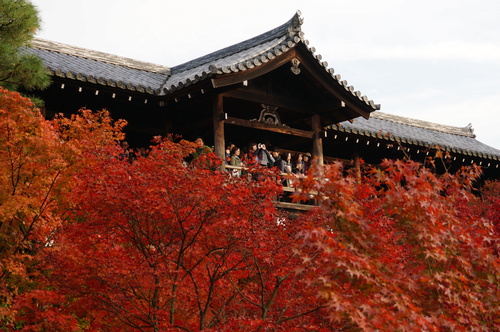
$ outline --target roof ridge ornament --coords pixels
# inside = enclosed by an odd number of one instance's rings
[[[472,125],[472,123],[470,123],[464,128],[468,128],[466,129],[470,130],[471,134],[474,134],[474,129]]]
[[[302,25],[304,20],[303,19],[301,16],[302,14],[300,10],[297,10],[291,21],[291,27],[296,31],[300,31],[301,29],[301,25]]]

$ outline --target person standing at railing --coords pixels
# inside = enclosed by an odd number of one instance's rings
[[[243,167],[244,165],[240,158],[241,151],[239,147],[234,146],[231,150],[230,157],[230,165],[234,166]],[[234,177],[241,177],[242,171],[241,169],[232,169],[231,172],[231,176]]]
[[[305,175],[308,171],[310,167],[311,163],[311,155],[308,151],[307,153],[305,153],[303,157],[304,165],[304,173]]]
[[[273,165],[273,166],[277,168],[283,173],[284,171],[284,162],[280,154],[280,149],[276,147],[274,147],[271,153],[275,161]]]
[[[265,144],[263,143],[259,143],[258,146],[257,155],[261,166],[264,167],[272,168],[274,165],[274,159],[271,155],[267,149]]]
[[[303,158],[303,154],[301,153],[297,153],[294,157],[293,161],[293,165],[292,170],[293,168],[293,173],[300,175],[305,173],[305,164]]]
[[[226,148],[225,153],[225,160],[226,164],[230,164],[231,154],[232,149],[235,147],[235,144],[231,143],[229,143]]]
[[[283,173],[287,174],[292,173],[292,166],[293,168],[292,159],[292,155],[290,152],[286,152],[282,155],[283,163],[283,169],[282,173]],[[291,183],[290,179],[286,179],[283,181],[283,185],[287,187],[291,187]]]
[[[260,162],[258,154],[259,153],[258,144],[253,142],[250,142],[248,146],[248,159],[251,159],[251,162],[248,163],[249,166],[260,164]]]

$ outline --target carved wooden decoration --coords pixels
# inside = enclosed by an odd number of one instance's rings
[[[296,58],[294,58],[291,60],[292,66],[290,69],[292,72],[293,73],[296,75],[300,74],[301,71],[299,67],[300,63],[300,61]]]
[[[282,126],[282,124],[279,115],[276,111],[278,107],[261,104],[263,108],[261,112],[259,117],[258,122],[274,125],[278,126]]]

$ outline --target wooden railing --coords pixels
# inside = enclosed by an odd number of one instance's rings
[[[307,211],[316,206],[317,206],[315,200],[313,204],[309,203],[295,203],[284,201],[276,200],[275,205],[279,208],[288,210],[303,211]],[[238,170],[245,171],[249,169],[248,167],[236,166],[226,164],[225,167],[230,173],[233,170]],[[283,186],[283,191],[285,195],[297,192],[299,189],[292,186]],[[279,176],[283,178],[289,175],[289,173],[280,173]]]

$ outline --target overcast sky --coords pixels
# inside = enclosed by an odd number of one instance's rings
[[[500,150],[500,0],[301,0],[255,0],[249,1],[227,0],[84,0],[31,0],[39,9],[42,22],[38,37],[163,65],[174,66],[265,32],[288,21],[297,10],[301,11],[304,22],[302,29],[310,43],[336,73],[379,105],[383,112],[454,126],[464,127],[471,123],[478,140]]]

